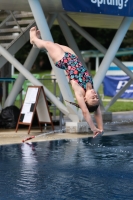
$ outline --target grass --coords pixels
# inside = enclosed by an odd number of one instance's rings
[[[37,71],[32,71],[32,73],[37,74],[39,74],[41,79],[42,78],[44,79],[40,81],[44,84],[46,88],[52,92],[55,96],[60,97],[60,90],[57,82],[56,81],[56,86],[55,88],[55,83],[54,83],[50,80],[51,76],[50,75],[51,71],[50,70],[44,71],[40,71],[42,72],[35,70]],[[127,111],[132,111],[133,109],[133,104],[132,102],[128,102],[124,101],[124,100],[120,102],[118,98],[118,101],[113,104],[109,109],[108,111],[114,112]],[[110,101],[113,98],[111,97],[105,96],[103,94],[103,89],[102,85],[101,85],[98,92],[99,92],[100,96],[103,95],[104,97],[103,100],[103,105],[106,106],[109,102],[105,101],[108,100]],[[16,106],[20,107],[19,102],[20,101],[16,101],[15,104]],[[95,71],[91,71],[92,76],[94,76],[95,75]],[[72,93],[74,94],[72,90],[71,88]],[[59,114],[59,111],[55,111],[58,112]]]
[[[108,111],[115,112],[129,111],[133,111],[133,103],[131,102],[120,102],[118,101],[116,102],[110,107]],[[103,101],[104,106],[106,106],[108,102]]]

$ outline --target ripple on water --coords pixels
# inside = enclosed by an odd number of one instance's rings
[[[90,138],[73,140],[67,140],[33,143],[30,145],[25,144],[21,145],[16,145],[0,146],[0,172],[1,176],[0,183],[0,200],[17,199],[32,199],[41,200],[45,199],[49,200],[54,199],[74,199],[78,200],[87,199],[95,200],[100,199],[102,200],[107,199],[118,199],[122,200],[129,199],[127,200],[133,199],[133,192],[132,188],[133,182],[133,142],[133,135],[131,134],[124,135],[103,137],[95,139]]]

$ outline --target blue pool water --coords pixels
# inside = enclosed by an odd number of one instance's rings
[[[124,135],[110,136],[92,139],[93,138],[82,139],[66,140],[52,141],[28,144],[24,144],[0,146],[0,200],[74,200],[87,200],[85,199],[94,200],[133,200],[133,134],[126,134]]]

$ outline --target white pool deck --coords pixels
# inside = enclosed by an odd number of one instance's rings
[[[28,126],[24,126],[26,127],[23,129],[21,128],[20,127],[16,133],[15,129],[0,129],[0,145],[18,144],[23,142],[21,141],[31,136],[35,136],[35,138],[31,140],[28,140],[28,142],[38,142],[55,140],[68,139],[73,139],[84,138],[93,137],[93,134],[91,133],[70,133],[59,131],[58,133],[59,128],[57,126],[55,127],[56,131],[56,133],[54,133],[46,134],[52,131],[49,126],[49,128],[47,129],[42,131],[42,133],[39,129],[39,127],[33,128],[31,128],[30,133],[29,135],[28,132]],[[126,134],[133,133],[133,111],[129,111],[131,112],[125,112],[113,113],[113,118],[112,122],[108,122],[104,123],[104,133],[102,137],[105,136],[122,134]]]

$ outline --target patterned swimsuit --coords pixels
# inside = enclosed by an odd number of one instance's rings
[[[65,53],[64,57],[59,61],[55,63],[55,66],[61,69],[66,70],[69,80],[73,80],[77,82],[85,91],[86,93],[86,85],[88,82],[92,84],[92,89],[93,87],[93,82],[92,77],[91,77],[86,69],[79,60],[77,56],[73,54],[69,53]]]

